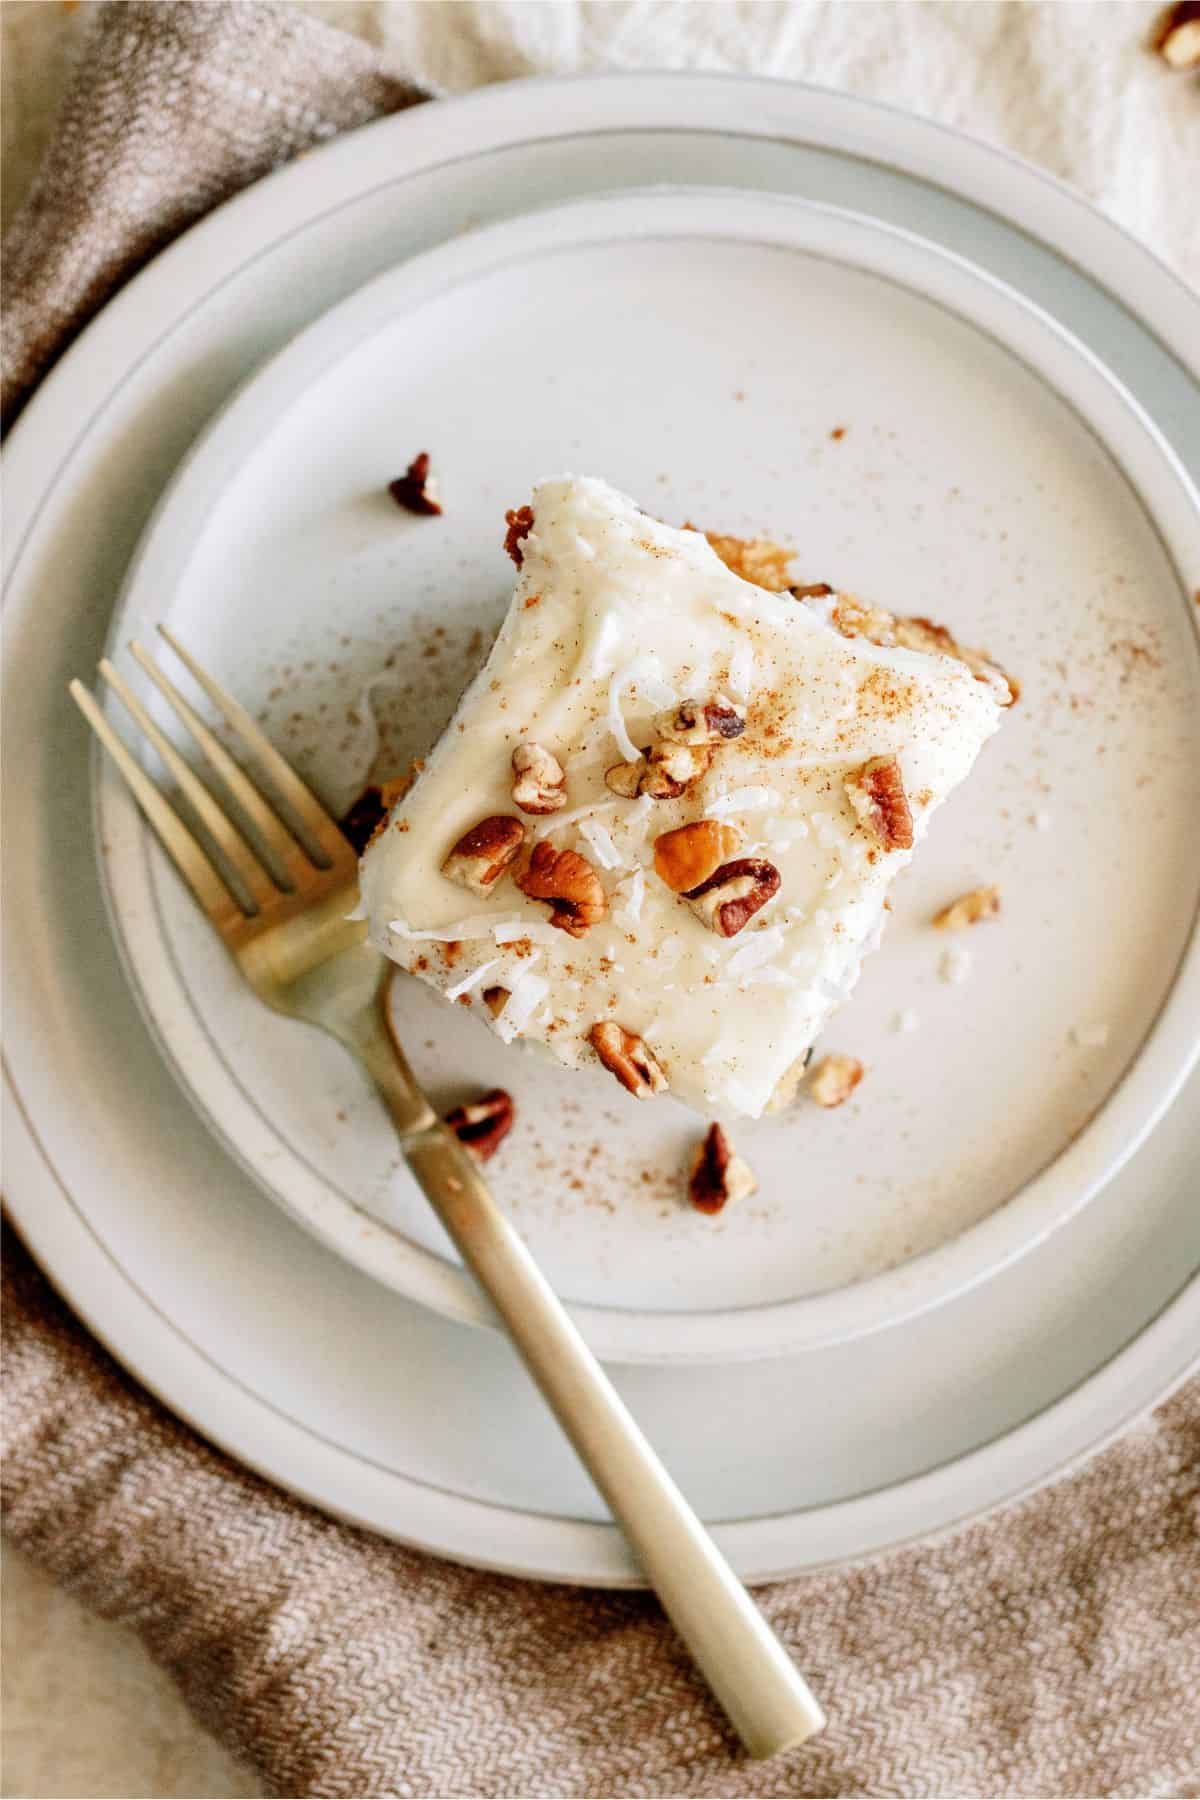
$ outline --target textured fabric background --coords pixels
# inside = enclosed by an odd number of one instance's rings
[[[831,1706],[832,1728],[813,1745],[765,1767],[744,1764],[648,1597],[553,1591],[458,1569],[333,1524],[235,1467],[169,1418],[92,1344],[16,1247],[9,1247],[5,1296],[5,1495],[8,1530],[24,1551],[103,1615],[133,1624],[202,1720],[278,1794],[1175,1795],[1200,1791],[1200,1391],[1194,1386],[1072,1480],[939,1546],[772,1590],[765,1604]],[[1133,218],[1185,267],[1193,250],[1175,156],[1193,128],[1194,83],[1169,82],[1139,48],[1149,19],[1143,6],[669,4],[347,7],[345,15],[390,44],[391,64],[288,7],[114,3],[84,20],[84,59],[41,180],[6,245],[5,396],[13,407],[78,322],[159,245],[222,196],[308,144],[413,98],[399,67],[447,89],[540,66],[666,61],[811,73],[915,103],[1037,153],[1024,131],[1044,130],[1043,157]],[[1066,122],[1081,101],[1099,113],[1077,137]]]

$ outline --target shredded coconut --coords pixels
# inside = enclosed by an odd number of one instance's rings
[[[622,828],[629,830],[640,829],[654,810],[655,802],[652,796],[643,794],[631,805],[620,821]]]
[[[939,973],[942,980],[955,985],[963,983],[969,976],[972,964],[971,952],[962,947],[954,946],[943,953],[939,966]]]
[[[550,993],[550,984],[547,979],[533,972],[533,966],[540,958],[540,952],[526,962],[512,984],[509,997],[502,1011],[496,1016],[495,1029],[505,1042],[511,1042]]]
[[[592,678],[602,678],[605,673],[613,668],[616,653],[624,636],[621,622],[615,610],[609,609],[604,615],[594,636],[582,674]]]
[[[809,826],[805,820],[796,818],[777,818],[768,821],[765,826],[768,843],[780,849],[786,849],[809,836]]]
[[[771,964],[753,970],[744,978],[747,985],[772,985],[793,988],[799,985],[796,978]]]
[[[616,903],[613,909],[613,920],[622,928],[636,926],[640,919],[646,891],[646,877],[643,869],[639,868],[616,884],[614,896]]]
[[[428,941],[449,942],[487,937],[507,925],[520,927],[509,934],[513,937],[524,935],[527,923],[524,919],[498,919],[493,915],[477,915],[442,927],[426,930],[412,929],[402,918],[389,921],[389,929],[398,936],[408,941]]]
[[[708,816],[722,817],[728,814],[762,809],[775,803],[775,795],[771,789],[761,786],[745,786],[727,792],[711,802],[707,808]]]
[[[607,714],[608,726],[623,758],[629,762],[637,761],[641,753],[629,735],[621,705],[621,695],[626,687],[631,687],[657,708],[664,708],[675,703],[679,698],[677,690],[662,678],[661,665],[656,655],[647,655],[614,670],[609,682]]]
[[[747,638],[740,638],[730,659],[729,678],[729,686],[734,696],[740,700],[745,700],[750,694],[753,684],[755,668],[755,662],[753,646]]]
[[[532,941],[555,946],[561,942],[561,931],[544,921],[522,917],[498,922],[493,928],[493,936],[498,945],[526,938]]]
[[[783,929],[779,926],[772,926],[756,933],[751,939],[736,950],[725,965],[726,974],[735,977],[754,969],[769,961],[782,948],[784,941]]]
[[[568,826],[578,824],[580,820],[588,819],[599,813],[614,810],[618,804],[617,800],[595,802],[564,812],[548,815],[534,828],[533,837],[538,840]]]
[[[493,958],[482,964],[457,983],[445,990],[445,998],[451,1002],[468,993],[480,985],[490,971],[500,966],[501,958]]]
[[[578,826],[579,834],[592,850],[601,867],[609,870],[621,867],[625,860],[618,851],[610,834],[603,824],[589,818],[581,819]]]

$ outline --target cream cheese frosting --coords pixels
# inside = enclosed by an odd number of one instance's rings
[[[780,1094],[832,1013],[851,991],[883,928],[888,889],[1002,717],[998,688],[949,655],[881,645],[837,630],[832,606],[754,587],[724,565],[701,532],[664,526],[601,480],[563,476],[535,488],[515,597],[489,656],[422,771],[362,860],[361,885],[373,940],[389,957],[477,1015],[504,1039],[538,1045],[569,1067],[599,1067],[589,1033],[606,1020],[645,1042],[673,1095],[704,1113],[760,1116]],[[734,828],[737,857],[778,871],[772,896],[729,938],[655,870],[655,841],[667,831],[705,818]],[[745,719],[739,735],[720,740],[695,778],[670,798],[616,792],[605,775],[630,788],[662,717],[692,699]],[[552,923],[554,908],[517,885],[531,852],[542,842],[583,856],[603,890],[604,915],[574,935]],[[448,853],[479,821],[500,816],[524,825],[522,853],[483,895],[442,873]],[[881,842],[854,783],[877,759],[895,767],[911,817],[911,848]],[[521,744],[548,750],[566,780],[553,812],[525,813],[514,803],[512,753]]]

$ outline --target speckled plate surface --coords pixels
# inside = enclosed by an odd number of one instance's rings
[[[597,191],[661,180],[792,194],[887,220],[965,256],[1046,309],[1117,375],[1197,474],[1196,298],[1076,197],[993,150],[881,107],[784,84],[657,76],[511,85],[390,119],[303,160],[212,217],[122,291],[46,381],[6,450],[5,726],[23,754],[4,758],[6,827],[22,852],[5,861],[5,1196],[16,1225],[74,1307],[138,1378],[225,1450],[332,1512],[440,1553],[545,1578],[624,1584],[638,1579],[623,1541],[503,1341],[414,1305],[298,1228],[228,1154],[187,1102],[135,1008],[103,911],[92,826],[88,739],[64,689],[99,654],[138,539],[167,480],[235,385],[311,319],[379,272],[476,224]],[[742,1574],[753,1581],[863,1555],[946,1527],[1029,1488],[1094,1448],[1183,1377],[1200,1343],[1200,1214],[1195,1205],[1200,1090],[1194,1073],[1169,1112],[1122,1169],[1050,1236],[967,1292],[871,1333],[760,1360],[615,1367],[618,1386]],[[469,556],[499,608],[505,581],[490,514]],[[379,653],[395,635],[400,565],[378,573]],[[1045,905],[1069,904],[1072,868],[1065,849],[1050,864]],[[730,519],[788,528],[780,509],[745,499]],[[900,548],[858,531],[883,576],[901,567]],[[1086,955],[1105,955],[1104,915],[1079,921]],[[1027,828],[1049,858],[1056,837]],[[375,465],[353,474],[374,493]],[[923,959],[931,996],[944,989]]]
[[[501,1084],[517,1095],[519,1124],[492,1173],[503,1200],[605,1354],[656,1358],[762,1355],[872,1329],[948,1297],[1051,1232],[1110,1175],[1160,1112],[1195,1050],[1196,1003],[1175,984],[1200,889],[1200,841],[1188,830],[1200,761],[1200,672],[1178,568],[1200,561],[1200,521],[1188,478],[1153,425],[1076,338],[968,261],[873,218],[792,198],[660,189],[540,209],[411,258],[326,315],[247,385],[188,460],[146,536],[113,629],[113,650],[163,617],[254,708],[325,793],[349,793],[368,767],[395,774],[430,747],[494,630],[509,587],[502,514],[557,467],[604,474],[663,516],[795,543],[797,579],[827,579],[899,611],[940,617],[1019,675],[1023,697],[897,887],[889,935],[823,1042],[865,1060],[869,1078],[836,1116],[803,1101],[782,1118],[741,1126],[737,1139],[762,1184],[754,1200],[712,1221],[682,1206],[680,1173],[698,1121],[677,1103],[638,1107],[601,1075],[570,1076],[511,1050],[404,978],[395,994],[401,1030],[439,1099]],[[133,979],[183,1081],[234,1153],[299,1218],[361,1267],[453,1317],[488,1316],[398,1156],[385,1114],[338,1048],[261,1010],[147,843],[118,788],[98,796],[113,917]],[[447,511],[433,522],[399,514],[385,484],[421,446],[435,454]],[[952,943],[928,923],[937,907],[980,881],[1001,885],[1003,918]]]

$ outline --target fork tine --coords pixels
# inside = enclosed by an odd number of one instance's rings
[[[256,906],[262,908],[280,893],[267,871],[186,761],[157,725],[110,661],[106,658],[99,663],[100,672],[157,752],[227,860],[245,886]]]
[[[90,726],[124,776],[142,810],[191,889],[202,910],[222,933],[230,924],[244,920],[245,915],[204,851],[135,757],[106,720],[92,693],[76,678],[69,683],[69,691]]]
[[[158,688],[192,736],[201,752],[285,872],[293,887],[302,886],[312,867],[307,854],[292,833],[278,817],[243,770],[141,644],[135,639],[129,645],[130,653]]]
[[[157,630],[223,715],[227,723],[255,758],[331,862],[345,860],[349,847],[335,823],[309,789],[240,704],[223,690],[163,624]]]

